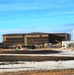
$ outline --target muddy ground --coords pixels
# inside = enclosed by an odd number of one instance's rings
[[[67,70],[57,70],[45,71],[40,70],[42,71],[30,71],[18,72],[10,72],[4,73],[0,73],[0,75],[74,75],[74,69],[71,69]]]
[[[45,61],[56,60],[54,61],[63,60],[74,60],[74,55],[73,57],[65,56],[66,57],[62,56],[64,57],[60,56],[16,56],[18,57],[14,56],[8,56],[10,55],[6,56],[0,55],[0,61],[7,61],[5,62],[10,61],[10,62],[19,61]],[[4,73],[0,73],[0,75],[74,75],[74,69],[70,69],[68,70],[55,70],[51,71],[49,70],[47,71],[43,70],[45,71],[40,70],[38,71],[39,70],[34,71],[30,71],[18,72],[10,72]],[[60,53],[58,52],[60,51],[54,51],[56,50],[51,51],[53,50],[47,51],[49,50],[45,50],[43,51],[1,51],[0,54],[53,54],[51,53],[56,54]]]
[[[74,57],[72,57],[64,56],[66,57],[62,56],[64,57],[60,56],[4,56],[0,55],[0,59],[1,63],[3,61],[15,62],[13,61],[52,61],[50,60],[54,61],[65,60],[74,60]]]
[[[50,50],[19,50],[21,51],[17,50],[2,50],[1,49],[0,54],[53,54],[51,53],[56,54],[57,54],[61,52],[62,51]]]
[[[71,56],[53,56],[55,55],[51,56],[35,56],[33,54],[45,54],[43,55],[50,54],[58,54],[62,51],[49,50],[45,50],[35,51],[18,51],[12,50],[14,51],[1,51],[0,54],[18,54],[18,56],[12,55],[0,55],[0,61],[47,61],[56,60],[54,61],[63,60],[74,60],[74,56],[69,57]],[[32,54],[33,56],[27,56],[24,54]],[[24,55],[25,56],[22,55],[23,53]]]

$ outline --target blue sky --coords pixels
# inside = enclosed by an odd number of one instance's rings
[[[50,33],[51,32],[55,33],[56,31],[56,33],[59,32],[71,33],[71,35],[74,28],[74,0],[0,0],[0,41],[2,41],[2,34],[15,33],[19,33],[34,32],[46,32]]]

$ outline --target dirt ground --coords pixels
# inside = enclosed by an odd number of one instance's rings
[[[13,72],[9,73],[11,72],[5,73],[0,73],[0,75],[74,75],[74,70],[70,70],[72,69],[68,70],[59,70],[47,71],[41,71],[43,70],[39,71],[31,71],[19,72]]]
[[[42,56],[31,56],[31,57],[30,56],[21,56],[22,57],[18,56],[18,57],[16,57],[14,56],[14,57],[13,56],[0,56],[0,61],[12,61],[13,60],[13,61],[18,61],[20,59],[21,61],[24,60],[24,61],[27,61],[28,60],[28,61],[43,61],[46,60],[47,61],[47,60],[74,60],[74,57],[55,57],[55,56],[54,57],[46,56],[46,57],[42,57]],[[39,71],[7,72],[7,73],[0,73],[0,75],[74,75],[74,69],[69,69],[69,70],[53,70],[53,71],[43,71],[42,70],[41,71],[39,70]],[[21,53],[22,54],[23,53],[24,54],[28,53],[29,55],[30,53],[32,54],[33,53],[35,54],[38,53],[38,51],[35,52],[32,52],[32,53],[30,51],[29,52],[25,52],[25,51],[10,51],[10,50],[1,51],[0,53],[4,53],[5,54],[5,53],[8,53],[8,54],[15,54],[16,53],[16,54],[20,54]],[[51,53],[60,53],[56,51],[45,51],[45,50],[44,51],[41,51],[39,52],[40,54],[43,54],[44,53],[44,54],[50,53],[51,54]],[[52,52],[50,53],[50,52]]]
[[[59,48],[39,48],[35,49],[32,50],[39,50],[37,51],[42,50],[62,50]],[[9,51],[13,51],[13,49],[4,49],[0,48],[0,52]]]
[[[7,56],[3,55],[5,56],[0,55],[0,61],[8,61],[12,62],[17,61],[51,61],[55,60],[53,61],[66,60],[74,60],[74,57],[70,57],[66,56],[65,57],[59,56]]]
[[[9,51],[6,50],[2,51],[1,50],[0,54],[18,54],[21,56],[16,56],[12,55],[14,56],[8,55],[4,56],[6,55],[0,55],[0,61],[44,61],[57,60],[55,61],[62,60],[74,60],[74,56],[70,57],[71,56],[25,56],[25,54],[45,54],[43,55],[48,54],[58,54],[62,51],[50,50],[46,50],[32,51],[22,51],[8,50]],[[24,54],[24,56],[20,55],[20,54]]]

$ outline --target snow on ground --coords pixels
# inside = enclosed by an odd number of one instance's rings
[[[71,60],[67,61],[49,61],[37,62],[33,61],[35,62],[31,61],[32,62],[24,61],[18,62],[17,64],[13,63],[15,64],[10,63],[6,65],[7,64],[3,65],[0,65],[0,72],[13,72],[14,70],[14,72],[18,71],[22,71],[33,70],[48,70],[61,69],[74,69],[74,60]],[[4,63],[6,63],[5,61]],[[1,63],[1,62],[0,61],[0,63]],[[3,62],[2,61],[2,63],[3,63]]]
[[[68,50],[61,50],[61,53],[59,54],[68,55],[74,55],[74,51]]]
[[[0,72],[13,72],[14,70],[14,72],[18,71],[22,71],[33,70],[48,70],[61,69],[74,69],[74,60],[69,60],[67,61],[44,61],[40,62],[30,61],[32,62],[26,61],[18,61],[18,63],[14,62],[15,63],[7,62],[0,62]],[[60,53],[54,54],[0,54],[1,55],[5,55],[18,56],[74,56],[74,51],[68,50],[60,50]],[[58,49],[57,51],[59,51]]]

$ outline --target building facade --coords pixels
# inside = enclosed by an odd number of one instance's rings
[[[66,33],[52,33],[54,34],[49,34],[49,40],[50,38],[49,42],[55,44],[59,42],[66,41],[72,40],[71,39],[71,38],[70,34]]]
[[[3,45],[8,46],[16,44],[20,44],[24,43],[24,34],[4,34],[3,37]]]
[[[47,33],[27,33],[29,34],[25,34],[24,39],[24,43],[28,45],[29,46],[37,44],[41,43],[39,44],[49,43],[49,34]]]
[[[54,34],[46,33],[27,33],[25,34],[4,34],[3,37],[3,45],[9,46],[17,44],[22,44],[26,46],[34,46],[36,44],[41,44],[50,43],[54,44],[60,42],[69,40],[68,41],[70,40],[70,34],[64,33],[52,33]]]

